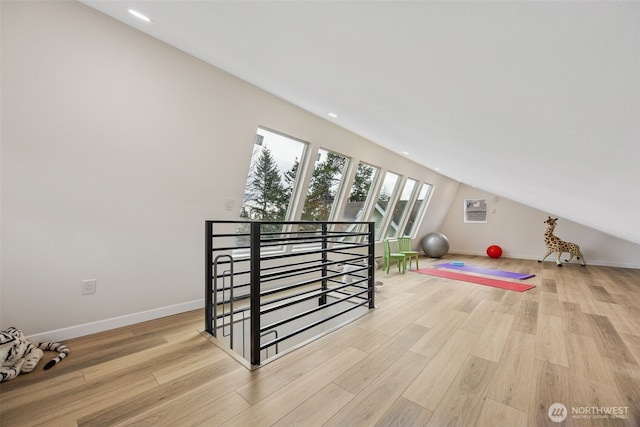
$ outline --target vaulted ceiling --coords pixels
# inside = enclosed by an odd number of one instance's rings
[[[335,1],[84,1],[82,2],[98,10],[389,149],[461,182],[639,244],[640,240],[640,2],[559,2]],[[144,22],[128,13],[128,7],[146,14],[153,22]]]

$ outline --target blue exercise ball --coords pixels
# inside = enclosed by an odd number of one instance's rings
[[[444,234],[437,232],[432,232],[424,236],[421,241],[421,245],[422,249],[426,256],[434,258],[439,258],[447,254],[449,250],[449,243],[448,239]]]

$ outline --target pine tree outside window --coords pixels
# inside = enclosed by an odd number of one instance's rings
[[[289,219],[290,206],[298,179],[299,160],[303,157],[306,144],[300,141],[278,133],[262,128],[258,128],[255,140],[250,168],[246,183],[240,214],[240,218],[255,221],[285,221]],[[262,232],[274,232],[281,231],[280,224],[264,225]],[[237,232],[244,233],[248,231],[248,225],[242,225]]]
[[[378,169],[372,166],[363,163],[359,163],[350,192],[348,199],[343,212],[343,221],[366,221],[364,217],[372,185],[377,175]]]
[[[370,191],[378,173],[378,168],[363,163],[359,163],[351,187],[347,200],[342,211],[341,221],[356,222],[368,221],[366,214],[370,198]],[[341,231],[354,232],[364,232],[365,228],[354,225],[349,225],[342,228]],[[355,236],[340,239],[346,241],[358,241],[362,239],[361,236]]]
[[[331,217],[336,198],[339,194],[340,187],[347,162],[347,158],[325,150],[320,149],[317,156],[301,216],[302,221],[328,221]],[[299,229],[308,231],[317,229],[319,228],[311,225],[305,225]]]

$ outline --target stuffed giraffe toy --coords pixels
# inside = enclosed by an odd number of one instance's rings
[[[579,260],[582,266],[586,266],[586,263],[578,245],[573,243],[563,241],[553,234],[557,218],[552,218],[549,216],[545,222],[547,225],[547,229],[544,234],[544,241],[548,250],[542,259],[537,262],[543,262],[551,253],[556,253],[556,263],[558,267],[563,267],[560,259],[563,252],[569,253],[572,256],[565,262],[570,262],[574,256]]]

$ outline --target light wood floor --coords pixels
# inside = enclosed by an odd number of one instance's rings
[[[448,255],[447,260],[460,260],[472,265],[537,274],[524,282],[535,284],[537,288],[520,293],[406,272],[377,273],[384,284],[377,293],[377,310],[331,334],[251,372],[202,336],[203,313],[199,310],[68,341],[71,356],[50,370],[25,374],[0,386],[0,423],[3,427],[39,425],[56,426],[220,426],[512,426],[640,426],[640,270],[573,265],[557,268],[555,263]],[[616,406],[627,418],[575,418],[571,411],[590,412]],[[552,403],[563,403],[570,413],[564,423],[552,423],[546,412]],[[421,258],[421,267],[443,261]]]

